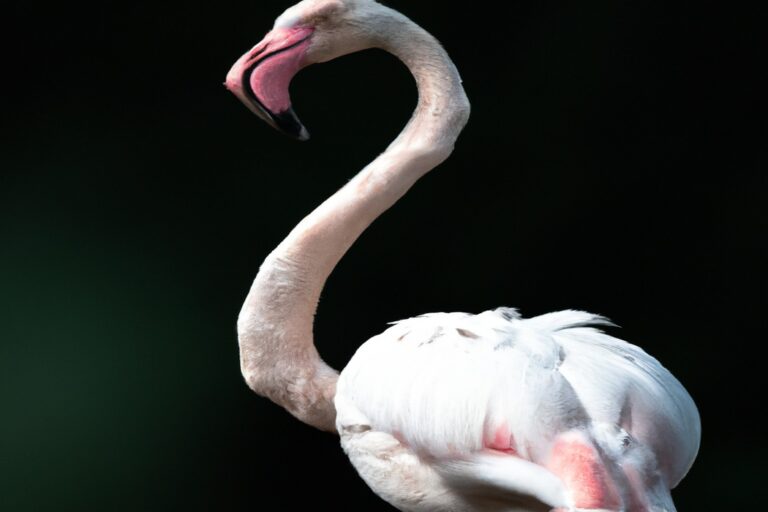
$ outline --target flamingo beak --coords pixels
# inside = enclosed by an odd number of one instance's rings
[[[305,57],[314,29],[310,27],[277,28],[268,33],[263,40],[236,61],[227,75],[225,86],[233,93],[252,111],[274,128],[298,140],[307,140],[310,135],[296,115],[291,105],[289,87],[291,80],[299,70],[309,64]]]

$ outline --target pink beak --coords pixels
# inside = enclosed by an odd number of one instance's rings
[[[236,61],[228,73],[225,84],[246,106],[272,126],[290,136],[300,140],[308,140],[309,134],[292,109],[289,93],[289,87],[291,80],[299,70],[308,65],[305,56],[314,29],[309,27],[277,28],[268,33],[262,41]]]

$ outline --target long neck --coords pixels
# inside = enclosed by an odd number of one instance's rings
[[[448,157],[459,134],[468,119],[469,105],[458,72],[445,51],[431,35],[399,13],[382,6],[371,39],[374,45],[393,53],[405,63],[415,77],[419,93],[418,105],[405,128],[386,150],[343,187],[302,220],[264,261],[243,306],[238,322],[242,369],[247,381],[256,392],[266,395],[303,421],[324,430],[334,431],[335,411],[333,404],[337,374],[320,359],[313,342],[313,319],[320,294],[330,273],[357,238],[374,220],[397,201],[421,177]]]

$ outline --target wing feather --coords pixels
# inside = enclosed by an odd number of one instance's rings
[[[475,502],[479,500],[496,501],[509,505],[525,506],[525,510],[546,512],[554,508],[568,507],[567,493],[561,480],[555,475],[543,467],[515,456],[485,452],[479,452],[465,459],[437,461],[433,466],[449,486]]]

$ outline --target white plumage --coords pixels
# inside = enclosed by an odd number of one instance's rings
[[[540,499],[552,505],[569,506],[567,493],[557,477],[545,470],[554,444],[563,433],[579,433],[619,466],[631,470],[612,477],[630,480],[632,471],[642,473],[641,481],[630,483],[647,495],[659,486],[656,505],[674,509],[666,491],[682,479],[695,458],[700,435],[697,408],[679,381],[656,360],[640,348],[599,331],[595,326],[611,324],[605,318],[580,311],[567,310],[522,320],[514,309],[503,308],[474,315],[463,313],[435,313],[400,321],[362,345],[339,377],[336,396],[337,426],[348,452],[357,453],[365,435],[380,433],[393,436],[419,460],[427,460],[442,477],[460,475],[464,486],[480,485],[520,491],[522,485],[530,494],[538,485]],[[507,453],[493,446],[497,432],[508,432],[510,446]],[[351,456],[360,474],[367,474],[370,457]],[[398,473],[397,465],[392,465],[389,477]],[[476,484],[465,483],[469,473]]]

